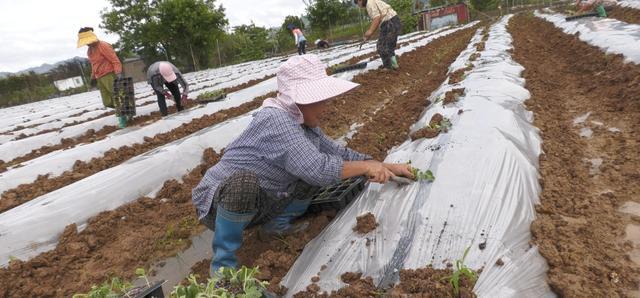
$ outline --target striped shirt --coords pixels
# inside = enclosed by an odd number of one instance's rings
[[[217,189],[221,182],[234,173],[240,170],[246,170],[254,172],[258,178],[261,187],[265,192],[278,197],[288,196],[289,187],[298,180],[302,180],[309,184],[317,186],[328,186],[340,181],[344,161],[350,161],[372,159],[369,155],[362,154],[337,144],[326,136],[320,128],[311,128],[298,124],[295,119],[286,112],[277,108],[266,107],[254,114],[254,118],[250,124],[235,141],[228,145],[221,160],[214,166],[208,170],[202,180],[192,192],[192,199],[198,213],[199,218],[203,218],[210,210]]]

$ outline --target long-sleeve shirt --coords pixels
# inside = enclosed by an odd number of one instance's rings
[[[110,73],[118,74],[122,72],[122,65],[120,61],[112,47],[109,43],[103,41],[99,41],[95,46],[89,46],[87,51],[87,55],[92,67],[92,78],[97,79],[102,77]]]
[[[297,28],[292,30],[292,35],[293,33],[294,37],[296,45],[303,41],[306,41],[306,39],[304,36],[304,35],[300,29]]]
[[[149,66],[147,73],[147,80],[153,89],[158,93],[163,93],[164,89],[164,85],[166,82],[162,76],[159,70],[159,66],[161,62],[170,64],[177,78],[177,83],[182,86],[183,90],[183,94],[188,94],[188,85],[181,74],[181,73],[176,66],[169,62],[163,61],[158,61]]]
[[[200,218],[204,217],[210,210],[217,189],[221,182],[231,175],[241,170],[253,171],[258,178],[261,188],[266,192],[277,197],[287,196],[290,185],[299,180],[315,186],[328,186],[340,181],[344,161],[349,161],[371,159],[369,156],[339,145],[325,135],[320,128],[309,128],[298,123],[288,112],[272,107],[266,107],[256,113],[251,123],[239,137],[226,147],[223,157],[216,165],[209,169],[197,187],[193,189],[192,199]]]
[[[388,21],[392,18],[397,15],[394,9],[388,4],[383,1],[379,0],[368,0],[366,5],[366,9],[368,14],[371,19],[375,19],[377,17],[382,17],[381,23],[387,21]]]

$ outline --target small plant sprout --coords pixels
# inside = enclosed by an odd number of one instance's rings
[[[433,182],[435,180],[435,176],[433,174],[431,170],[423,171],[413,167],[411,167],[411,171],[416,180],[425,180],[429,182]]]
[[[477,273],[467,267],[464,262],[469,251],[470,247],[467,247],[464,252],[462,259],[456,260],[455,265],[455,270],[451,276],[445,278],[449,280],[449,281],[453,288],[454,293],[455,297],[459,295],[460,287],[460,281],[461,277],[465,277],[474,282],[477,280]]]
[[[197,99],[204,99],[215,98],[223,95],[224,94],[224,90],[223,89],[219,89],[217,90],[216,90],[204,92],[198,95]]]
[[[137,268],[135,272],[135,273],[139,278],[143,278],[146,281],[147,287],[151,287],[151,285],[146,274],[146,272],[144,268]]]
[[[451,129],[452,125],[449,119],[448,118],[444,118],[437,124],[429,125],[430,128],[443,132],[448,132],[449,129]]]
[[[75,294],[71,297],[76,298],[119,298],[124,296],[130,298],[128,292],[133,286],[128,282],[123,282],[117,277],[113,277],[110,282],[105,282],[99,286],[93,285],[90,291],[86,294]]]
[[[259,272],[257,268],[248,268],[244,266],[238,270],[231,268],[221,268],[217,273],[204,284],[197,281],[197,276],[191,274],[188,279],[189,285],[177,285],[172,292],[170,297],[175,298],[215,297],[235,297],[256,298],[263,297],[268,282],[260,281],[255,277]]]

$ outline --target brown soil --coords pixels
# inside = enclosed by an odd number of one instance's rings
[[[464,80],[467,71],[471,70],[472,68],[471,66],[467,66],[467,67],[460,69],[457,70],[452,73],[451,74],[449,78],[448,84],[456,84]]]
[[[87,227],[78,234],[75,224],[67,226],[55,249],[41,254],[26,262],[12,261],[8,267],[0,270],[0,297],[69,297],[74,293],[85,292],[94,284],[98,284],[112,276],[116,276],[129,280],[133,280],[135,267],[148,267],[155,261],[174,255],[190,245],[190,236],[202,230],[198,223],[191,200],[191,189],[197,185],[208,168],[217,162],[220,156],[210,149],[204,151],[202,164],[183,177],[183,184],[171,179],[165,183],[155,199],[142,198],[111,211],[105,211],[89,220]]]
[[[590,46],[573,36],[564,34],[550,23],[531,16],[515,16],[508,27],[514,39],[514,59],[525,67],[526,88],[533,94],[526,107],[534,112],[535,124],[541,131],[544,156],[540,157],[541,204],[536,208],[537,218],[532,225],[533,241],[549,264],[548,280],[551,287],[559,296],[574,297],[617,297],[630,295],[629,291],[637,290],[640,279],[640,264],[633,263],[628,255],[635,244],[625,239],[625,227],[640,224],[640,217],[627,215],[617,211],[622,204],[629,201],[640,202],[640,136],[636,133],[640,128],[640,67],[633,64],[624,64],[621,56],[606,55],[600,49]],[[588,112],[592,113],[584,124],[574,125],[573,119]],[[586,127],[593,129],[592,138],[579,137],[580,129]],[[601,158],[602,164],[595,168],[589,160]],[[610,132],[607,127],[618,127],[622,132]],[[600,121],[602,126],[590,121]]]
[[[462,275],[459,282],[459,296],[454,295],[454,287],[449,283],[449,278],[453,273],[452,269],[436,269],[429,267],[412,270],[400,270],[400,283],[390,290],[387,296],[394,297],[404,297],[408,296],[417,297],[477,297],[472,291],[476,281],[469,280],[466,276]]]
[[[192,227],[195,213],[189,199],[191,189],[197,184],[206,170],[214,161],[191,172],[185,183],[167,182],[161,195],[172,200],[165,202],[144,198],[111,211],[104,212],[90,220],[86,229],[77,234],[68,231],[54,250],[40,255],[27,262],[14,262],[8,269],[0,269],[0,295],[29,297],[68,296],[74,292],[82,292],[114,275],[128,279],[132,277],[136,267],[145,267],[167,256],[171,256],[188,245],[188,236],[197,234],[202,226]],[[361,150],[383,158],[391,147],[406,139],[409,126],[415,121],[428,103],[425,99],[446,77],[447,68],[468,42],[474,32],[472,28],[435,40],[431,44],[403,56],[403,60],[408,62],[399,75],[380,71],[372,71],[358,78],[372,78],[361,82],[364,86],[348,93],[359,92],[367,100],[355,98],[353,103],[334,99],[330,111],[335,117],[323,128],[334,137],[342,135],[355,120],[364,119],[363,133],[352,141]],[[310,221],[310,228],[301,234],[265,241],[259,240],[255,229],[247,229],[243,246],[238,253],[240,263],[249,266],[260,266],[264,279],[270,281],[272,290],[287,291],[277,285],[307,243],[317,235],[335,216],[335,212],[326,211],[318,214],[310,214],[304,219]],[[366,136],[375,131],[388,131],[393,134],[403,134],[398,137],[394,135],[373,147],[366,146]],[[402,104],[384,107],[377,113],[363,116],[363,110],[373,110],[368,104],[375,102],[384,102],[388,100],[403,100]],[[203,270],[201,276],[206,277],[209,273],[206,265],[194,269]],[[177,229],[183,221],[187,222],[184,229]],[[399,96],[403,90],[408,90],[407,96]]]
[[[102,157],[97,158],[93,158],[89,161],[76,161],[73,168],[56,177],[48,177],[48,175],[39,175],[35,182],[27,184],[23,184],[13,189],[4,192],[0,200],[0,212],[3,212],[42,195],[63,187],[99,172],[117,165],[133,157],[184,137],[215,124],[220,123],[231,118],[244,114],[254,109],[258,108],[266,97],[274,96],[276,93],[270,93],[236,107],[220,111],[210,115],[205,115],[170,131],[165,133],[159,134],[151,138],[145,138],[143,143],[136,144],[108,150]]]
[[[640,10],[625,7],[615,6],[610,10],[612,11],[607,11],[607,17],[614,18],[627,23],[634,24],[640,24]]]
[[[438,136],[440,134],[441,130],[440,129],[432,128],[436,126],[434,125],[439,125],[444,118],[441,114],[437,113],[432,116],[428,126],[422,128],[415,132],[410,134],[410,137],[412,141],[422,138],[434,138]]]
[[[445,97],[443,101],[443,105],[447,105],[448,104],[457,102],[459,97],[464,95],[465,89],[466,88],[455,88],[445,93]]]
[[[356,224],[353,228],[353,231],[355,231],[360,234],[366,234],[376,229],[379,225],[376,221],[375,217],[372,213],[368,212],[369,213],[356,217]]]
[[[382,94],[389,102],[375,114],[375,121],[368,120],[360,123],[365,123],[348,142],[348,146],[358,151],[372,155],[375,159],[383,160],[389,149],[404,142],[409,136],[409,129],[419,118],[423,110],[429,103],[426,97],[434,91],[447,77],[448,66],[455,60],[461,51],[465,49],[477,28],[469,28],[435,40],[419,50],[408,53],[401,57],[403,62],[402,67],[399,72],[384,72],[378,76],[384,78],[384,83],[379,85],[367,86],[366,90],[371,90],[368,95],[364,94],[361,96],[371,96],[371,94]],[[346,108],[362,113],[362,109],[356,104],[344,104]],[[333,121],[334,116],[330,115],[325,118]],[[389,104],[402,99],[402,103]],[[366,88],[357,88],[361,90]],[[343,130],[347,131],[348,127]]]

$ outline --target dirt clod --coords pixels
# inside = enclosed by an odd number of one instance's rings
[[[355,231],[360,234],[366,234],[376,229],[378,225],[376,221],[375,216],[371,213],[370,212],[363,215],[358,216],[356,219],[356,226],[352,229]]]

